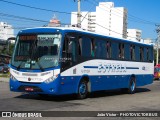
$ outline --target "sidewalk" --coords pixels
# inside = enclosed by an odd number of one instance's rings
[[[0,82],[9,82],[9,78],[0,77]]]

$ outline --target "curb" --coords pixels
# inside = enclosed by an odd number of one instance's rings
[[[9,82],[9,78],[0,77],[0,82]]]

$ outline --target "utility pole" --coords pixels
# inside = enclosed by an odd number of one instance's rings
[[[77,0],[77,2],[78,2],[78,6],[77,19],[77,26],[80,27],[81,25],[81,0]],[[76,0],[73,0],[75,1],[76,1]]]
[[[156,31],[158,35],[157,40],[157,51],[156,62],[156,66],[159,62],[159,46],[160,34],[160,25],[156,25],[157,28]]]

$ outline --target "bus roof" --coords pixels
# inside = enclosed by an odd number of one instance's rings
[[[108,36],[104,34],[92,32],[85,30],[81,28],[73,27],[37,27],[33,28],[29,28],[21,30],[18,34],[29,33],[39,33],[44,32],[42,33],[52,32],[56,30],[64,31],[69,32],[77,32],[84,33],[97,36],[97,37],[99,36],[109,38],[116,40],[119,40],[124,42],[135,43],[148,46],[153,46],[153,44],[146,44],[141,42],[128,40],[128,39],[121,38],[117,38],[112,36]]]

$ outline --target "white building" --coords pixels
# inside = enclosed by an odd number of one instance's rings
[[[81,22],[82,20],[81,26],[82,28],[90,31],[104,34],[120,38],[126,38],[127,36],[127,10],[123,7],[114,7],[114,3],[112,2],[100,2],[98,7],[97,5],[96,8],[96,12],[91,12],[85,11],[87,12],[81,12],[81,15],[84,17],[81,17]],[[77,24],[77,12],[72,12],[71,19],[71,24]]]
[[[147,44],[154,44],[151,38],[146,38],[145,40],[144,38],[144,43]]]
[[[11,37],[14,37],[14,28],[13,30],[12,25],[10,25],[5,22],[0,22],[0,40],[6,40]]]
[[[127,29],[127,39],[134,41],[142,42],[141,41],[141,37],[142,31],[137,29]]]

